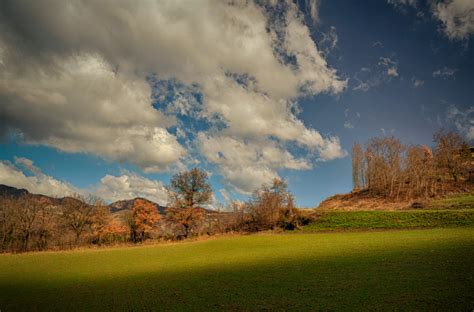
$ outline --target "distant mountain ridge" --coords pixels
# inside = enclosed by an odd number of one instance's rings
[[[111,212],[114,213],[126,210],[131,210],[137,200],[141,200],[154,205],[159,213],[161,214],[165,214],[167,207],[163,206],[159,204],[144,198],[138,197],[135,198],[127,200],[119,200],[108,205],[108,208],[109,206]]]
[[[0,197],[8,197],[17,199],[23,196],[28,198],[39,199],[48,202],[53,205],[60,205],[67,201],[72,200],[78,200],[72,197],[68,197],[56,198],[41,194],[34,194],[25,189],[21,189],[6,185],[0,183]],[[155,206],[157,210],[160,214],[165,214],[167,207],[159,205],[159,204],[144,198],[138,197],[133,199],[123,200],[119,200],[108,205],[107,205],[110,209],[111,213],[118,213],[127,210],[131,210],[133,206],[137,200],[142,200]]]
[[[44,202],[47,202],[53,205],[60,205],[68,201],[78,200],[72,197],[65,197],[57,198],[41,194],[37,194],[31,193],[25,189],[19,189],[8,185],[0,184],[0,197],[8,197],[17,199],[21,197],[25,197],[40,200]]]
[[[1,184],[0,185],[0,196],[8,196],[16,198],[23,196],[23,195],[30,194],[26,189],[20,189],[13,187]]]

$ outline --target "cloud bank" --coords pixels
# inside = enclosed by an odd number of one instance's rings
[[[451,0],[438,3],[433,6],[433,14],[442,24],[442,28],[444,32],[449,38],[458,40],[467,39],[474,33],[474,1],[468,0]]]
[[[162,205],[167,205],[167,194],[164,185],[159,181],[154,181],[130,172],[124,172],[120,176],[106,175],[102,177],[99,183],[86,189],[78,188],[72,185],[45,174],[29,159],[21,157],[16,157],[14,163],[4,161],[0,161],[0,183],[18,188],[23,188],[32,193],[56,197],[70,196],[74,194],[86,195],[91,194],[99,197],[108,202],[113,202],[119,200],[140,197],[154,201]]]
[[[54,197],[62,197],[81,192],[80,190],[69,184],[58,180],[50,176],[43,174],[40,169],[35,166],[31,160],[24,158],[15,158],[15,164],[5,161],[0,161],[0,184],[3,184],[19,188],[23,188],[33,193],[42,194]],[[26,176],[21,168],[30,173]]]
[[[135,164],[148,173],[170,170],[200,155],[188,155],[196,150],[218,169],[228,184],[244,192],[241,181],[256,167],[242,162],[239,170],[233,170],[226,161],[216,161],[208,150],[225,148],[228,141],[245,147],[236,151],[243,157],[258,144],[271,147],[273,154],[264,159],[262,173],[266,180],[277,175],[278,169],[289,168],[303,170],[310,168],[311,159],[328,160],[345,156],[337,137],[324,137],[316,129],[308,128],[298,117],[297,98],[323,93],[340,94],[348,84],[328,64],[312,38],[299,9],[293,2],[262,1],[258,4],[229,1],[123,1],[67,2],[56,0],[37,2],[19,0],[0,4],[0,136],[14,135],[26,143],[46,145],[66,152],[95,154],[110,160]],[[207,123],[207,128],[197,141],[197,148],[190,146],[189,130],[179,119],[183,116]],[[180,88],[168,88],[165,92],[173,92],[173,101],[164,96],[164,91],[150,83],[150,77]],[[289,151],[293,143],[305,153],[300,160]],[[313,19],[317,21],[317,1],[308,1]]]

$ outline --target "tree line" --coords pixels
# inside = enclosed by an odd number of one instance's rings
[[[353,186],[355,190],[365,190],[375,195],[394,200],[406,200],[442,196],[447,193],[465,190],[471,187],[473,180],[473,159],[471,150],[467,142],[458,134],[454,132],[441,130],[433,135],[435,146],[431,148],[426,145],[405,145],[395,136],[371,138],[365,145],[354,144],[352,148],[352,172]]]
[[[97,197],[76,195],[62,199],[60,203],[52,203],[47,197],[23,196],[16,197],[8,196],[0,196],[0,251],[10,251],[17,252],[33,250],[64,249],[85,246],[131,243],[140,243],[150,239],[163,239],[170,240],[183,239],[200,235],[210,235],[232,231],[245,232],[276,229],[291,230],[309,222],[309,218],[294,206],[294,196],[288,191],[286,182],[280,179],[274,179],[271,184],[264,184],[254,192],[248,201],[234,201],[228,204],[226,211],[220,212],[204,209],[207,205],[212,203],[213,194],[206,172],[197,168],[174,175],[167,189],[168,195],[168,205],[164,214],[160,214],[155,204],[144,199],[136,199],[130,209],[117,213],[111,213],[109,206]]]

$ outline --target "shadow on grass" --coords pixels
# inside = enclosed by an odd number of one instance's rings
[[[136,272],[117,274],[99,274],[92,276],[55,278],[46,274],[40,278],[32,277],[0,282],[0,311],[29,311],[42,310],[55,311],[95,310],[99,311],[110,310],[136,311],[147,310],[232,310],[236,311],[257,310],[399,310],[471,310],[474,306],[474,292],[473,267],[474,247],[471,240],[457,244],[446,242],[385,250],[378,248],[364,251],[317,256],[277,257],[260,261],[185,268],[175,272],[166,271]]]

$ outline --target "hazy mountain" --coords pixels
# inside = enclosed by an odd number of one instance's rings
[[[79,200],[72,197],[68,197],[56,198],[40,194],[34,194],[25,189],[20,189],[6,185],[0,184],[0,197],[6,197],[18,199],[22,197],[29,198],[40,199],[44,202],[48,202],[54,205],[61,205],[68,201],[75,200]],[[112,213],[118,213],[125,210],[130,210],[133,206],[136,200],[140,199],[145,201],[154,205],[160,214],[165,214],[166,207],[160,205],[152,201],[142,198],[137,198],[126,200],[120,200],[112,203],[108,205]]]
[[[133,206],[137,200],[142,200],[149,203],[153,204],[159,212],[160,214],[164,214],[167,207],[162,206],[152,201],[143,198],[137,197],[137,198],[126,200],[120,200],[112,203],[108,205],[110,207],[110,211],[113,213],[118,212],[125,210],[130,210]]]
[[[69,201],[74,201],[79,200],[72,197],[68,197],[56,198],[40,194],[34,194],[25,189],[20,189],[6,185],[0,184],[0,197],[8,197],[17,199],[23,196],[27,198],[41,199],[44,202],[48,202],[54,205],[59,206]],[[110,208],[111,213],[115,213],[119,214],[124,211],[131,210],[133,206],[137,200],[142,200],[149,203],[153,204],[156,208],[159,213],[163,215],[165,214],[168,207],[162,206],[159,204],[144,198],[137,197],[132,199],[124,200],[120,200],[112,203],[107,206]],[[200,209],[207,215],[223,214],[220,212],[199,207],[195,209]]]

